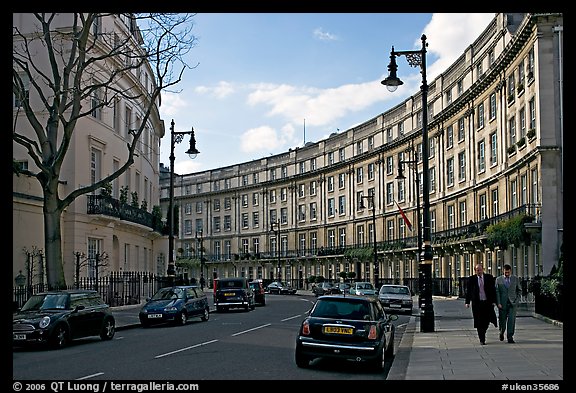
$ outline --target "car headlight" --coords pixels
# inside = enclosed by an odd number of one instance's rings
[[[39,327],[42,329],[47,328],[45,327],[49,326],[50,322],[51,321],[49,316],[45,316],[40,320],[39,325]]]

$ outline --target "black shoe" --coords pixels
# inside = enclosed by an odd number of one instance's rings
[[[511,338],[509,338],[508,341],[508,343],[515,343],[515,341]]]
[[[500,333],[499,337],[500,341],[504,341],[504,334],[502,333]]]
[[[486,342],[484,341],[480,341],[481,345],[486,345]]]

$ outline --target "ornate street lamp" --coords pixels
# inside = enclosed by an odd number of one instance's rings
[[[175,144],[181,142],[185,135],[190,135],[190,147],[186,152],[192,160],[200,153],[196,148],[196,142],[194,134],[194,128],[190,131],[176,132],[174,130],[174,120],[172,120],[170,129],[171,135],[170,167],[169,207],[169,215],[170,219],[169,226],[169,258],[167,272],[168,278],[169,276],[172,280],[175,276],[174,251],[174,163],[175,159],[174,152]]]
[[[372,206],[372,211],[373,233],[373,248],[374,246],[373,255],[374,284],[375,288],[378,288],[379,274],[379,269],[377,256],[376,227],[375,202],[374,194],[370,194],[366,196],[362,195],[358,205],[361,210],[365,208],[364,202],[363,204],[363,199],[369,199]]]
[[[434,332],[434,313],[432,299],[432,274],[433,253],[431,245],[430,213],[429,190],[429,144],[427,124],[428,119],[427,102],[428,85],[426,78],[426,50],[427,44],[425,35],[421,35],[422,47],[420,50],[407,51],[395,51],[393,46],[390,56],[389,75],[381,83],[387,87],[389,91],[393,92],[403,83],[397,76],[397,71],[396,56],[405,56],[410,66],[414,67],[419,66],[421,70],[422,80],[422,130],[423,152],[423,239],[424,247],[423,254],[421,259],[419,280],[421,289],[420,300],[421,317],[420,324],[422,332]]]

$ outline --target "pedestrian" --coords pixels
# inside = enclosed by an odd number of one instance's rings
[[[205,280],[203,274],[201,274],[200,281],[201,290],[203,291],[204,289],[205,284]]]
[[[466,290],[465,307],[469,308],[472,302],[472,310],[474,326],[477,330],[478,337],[482,345],[486,345],[486,332],[491,322],[497,328],[497,321],[494,309],[496,305],[496,289],[494,276],[488,273],[484,273],[483,265],[478,263],[475,267],[476,273],[468,277],[468,281]]]
[[[499,337],[500,341],[504,341],[504,334],[506,333],[508,343],[514,343],[515,323],[518,305],[520,301],[522,292],[520,281],[517,276],[512,275],[512,268],[509,264],[505,264],[503,268],[503,274],[496,278],[496,293],[497,305],[499,313],[499,326],[500,333]]]

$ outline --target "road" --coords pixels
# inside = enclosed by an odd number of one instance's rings
[[[267,305],[248,312],[241,310],[222,313],[211,313],[209,321],[203,322],[198,318],[193,319],[185,326],[173,326],[165,325],[146,328],[137,328],[119,331],[112,341],[102,341],[97,337],[78,340],[62,350],[53,350],[34,348],[13,350],[13,380],[46,380],[50,381],[71,380],[151,380],[155,381],[262,380],[384,380],[390,367],[388,363],[383,373],[368,372],[362,363],[314,361],[309,369],[299,369],[294,362],[295,339],[301,321],[316,299],[311,296],[267,295]],[[398,347],[408,316],[402,316],[397,321],[396,347]]]

